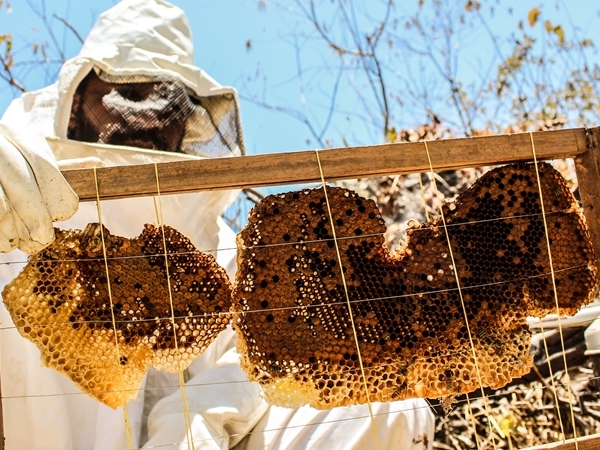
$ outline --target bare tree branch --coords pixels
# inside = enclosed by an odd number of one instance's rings
[[[279,112],[294,118],[302,123],[307,126],[311,135],[319,144],[322,148],[326,148],[325,144],[319,136],[319,134],[313,126],[310,120],[301,112],[292,108],[284,107],[272,104],[259,100],[258,99],[240,94],[239,97],[244,100],[250,102],[263,108]]]
[[[60,21],[62,23],[70,30],[71,30],[80,43],[83,44],[84,40],[78,32],[73,26],[73,25],[64,18],[53,13],[53,17]]]
[[[54,45],[55,49],[59,54],[62,61],[66,61],[66,57],[64,52],[56,37],[52,26],[48,19],[46,11],[46,0],[41,0],[42,10],[40,11],[32,2],[32,0],[26,0],[32,12],[38,16],[41,19],[44,26]]]
[[[4,79],[8,84],[16,88],[22,92],[27,92],[25,86],[15,79],[12,73],[11,67],[9,67],[3,58],[0,58],[4,72],[0,72],[0,78]]]

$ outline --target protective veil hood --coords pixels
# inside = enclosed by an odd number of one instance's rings
[[[86,40],[79,55],[66,62],[62,67],[57,84],[58,90],[58,102],[54,130],[56,137],[66,138],[69,117],[74,93],[81,80],[95,67],[111,76],[132,76],[143,82],[156,78],[170,78],[181,82],[200,97],[224,95],[233,97],[232,108],[239,110],[236,92],[233,88],[223,87],[202,70],[194,66],[192,37],[188,21],[182,10],[162,0],[123,0],[115,6],[101,15]]]
[[[137,149],[66,140],[74,93],[83,78],[94,68],[112,76],[175,78],[196,94],[208,111],[212,103],[220,102],[226,105],[218,116],[209,114],[211,121],[229,121],[227,126],[211,133],[226,141],[225,130],[238,135],[230,140],[243,149],[238,109],[235,90],[221,86],[201,70],[193,66],[192,44],[188,23],[181,10],[161,0],[124,0],[101,16],[86,41],[80,54],[65,63],[56,83],[38,91],[26,93],[12,102],[2,119],[7,125],[56,138],[49,141],[58,160],[96,156],[109,165],[139,164],[195,158],[188,154]],[[230,334],[222,333],[203,355],[190,366],[187,395],[192,416],[193,438],[204,448],[227,448],[234,445],[260,421],[249,440],[236,446],[239,450],[298,448],[374,448],[366,406],[319,411],[307,408],[296,409],[273,408],[265,414],[266,405],[242,373],[235,353],[226,351],[233,345]],[[123,410],[114,411],[81,393],[73,383],[62,375],[41,365],[38,348],[21,337],[4,306],[0,304],[0,359],[7,449],[120,450],[127,447]],[[234,193],[219,190],[163,196],[156,203],[152,197],[101,201],[103,223],[116,235],[132,237],[138,234],[145,223],[156,223],[159,208],[165,222],[189,237],[198,249],[215,253],[219,263],[233,274],[236,257],[235,235],[219,217]],[[185,423],[178,377],[159,371],[150,371],[141,394],[128,405],[133,448],[187,448],[186,443],[176,444],[186,438]],[[431,446],[434,429],[433,416],[423,400],[373,405],[383,447],[416,450]],[[21,252],[0,255],[0,288],[16,276],[26,258]],[[83,229],[88,223],[98,221],[99,209],[95,203],[81,203],[77,214],[59,227]],[[198,134],[189,140],[207,141],[201,127],[190,126]],[[306,427],[307,422],[319,427]]]

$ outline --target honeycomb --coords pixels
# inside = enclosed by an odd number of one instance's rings
[[[183,370],[203,351],[230,322],[231,286],[226,273],[210,255],[197,252],[189,240],[173,228],[164,227],[168,259],[168,269],[174,311],[177,346],[175,341],[161,227],[147,225],[138,237],[131,239],[111,235],[103,228],[108,260],[108,280],[102,246],[101,225],[91,224],[83,231],[76,230],[62,231],[57,229],[55,242],[38,254],[31,256],[26,267],[3,291],[4,302],[19,332],[40,348],[42,363],[67,375],[84,391],[114,409],[136,396],[143,377],[149,365],[172,373]],[[109,294],[109,280],[112,297],[112,310]],[[115,327],[118,340],[118,350],[115,337]]]
[[[490,171],[453,202],[443,207],[460,286],[459,290],[441,217],[411,226],[403,244],[392,254],[384,244],[385,223],[374,202],[343,188],[327,187],[370,401],[390,401],[416,397],[443,398],[479,389],[479,376],[483,385],[496,389],[531,370],[532,357],[528,354],[531,334],[525,318],[557,312],[535,168],[528,164],[515,164]],[[323,188],[268,196],[251,211],[248,226],[238,235],[238,270],[234,292],[234,321],[243,368],[250,379],[259,382],[269,403],[292,408],[306,403],[320,409],[367,402],[367,399]],[[598,287],[595,256],[583,215],[560,174],[544,162],[539,169],[561,314],[572,314],[592,299]],[[464,311],[459,293],[464,297]]]

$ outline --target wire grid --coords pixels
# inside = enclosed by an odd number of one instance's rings
[[[186,389],[207,388],[209,389],[212,385],[225,384],[227,383],[215,383],[193,384],[187,383],[185,386]],[[530,390],[543,389],[550,389],[556,391],[556,387],[559,386],[567,387],[568,391],[570,392],[569,382],[567,377],[567,383],[563,385],[557,384],[554,386],[543,386],[539,388],[533,388]],[[361,302],[366,302],[380,300],[383,298],[369,298],[367,299],[350,299],[348,303],[353,304]],[[342,236],[332,239],[333,240],[364,239],[365,235],[361,236]],[[491,284],[481,284],[474,286],[462,286],[458,289],[466,290],[485,287]],[[519,216],[505,217],[490,220],[503,220],[523,218],[533,216],[532,214]],[[486,395],[482,392],[482,396],[471,396],[471,401],[482,400],[485,402]],[[514,280],[499,282],[494,284],[508,283],[526,278],[534,278],[532,277],[515,277]],[[70,323],[57,323],[47,324],[47,326],[70,326],[73,324],[69,322]],[[294,245],[300,243],[307,244],[307,240],[302,242],[287,242],[284,244],[274,244],[277,245]],[[465,399],[460,399],[457,404],[458,408],[464,403],[469,402],[469,396]],[[197,251],[216,254],[217,249],[205,249]],[[399,414],[408,410],[398,409],[385,414]],[[172,315],[169,317],[162,317],[157,320],[171,321],[176,317]],[[153,256],[162,256],[167,257],[172,255],[163,253],[159,255],[151,255],[139,256],[149,258]],[[81,392],[82,393],[70,394],[54,394],[50,396],[75,395],[88,395]],[[317,423],[309,423],[302,426],[306,427],[318,426],[321,422]],[[275,431],[278,430],[263,430],[259,431],[254,431],[251,433],[259,433]],[[218,251],[235,251],[238,249],[232,248],[221,249]],[[18,398],[24,398],[22,397],[18,397],[2,396],[6,400]],[[566,271],[576,269],[580,266],[575,266],[561,270]],[[14,326],[5,326],[0,328],[0,330],[15,328]],[[251,311],[245,311],[244,313],[250,314],[259,312],[256,309]],[[396,299],[402,297],[402,296],[390,296],[385,299]],[[43,397],[43,396],[32,395],[24,396],[28,398]],[[493,421],[488,418],[487,422],[491,428],[493,425]],[[593,381],[597,379],[597,377],[589,377],[586,381]],[[6,264],[23,264],[24,261],[20,262],[3,263]],[[227,312],[223,312],[221,313],[212,313],[215,315],[231,314]],[[573,418],[573,430],[577,429],[577,424],[574,423],[575,419]],[[250,383],[250,381],[230,382],[228,383]],[[550,275],[550,273],[533,276],[535,277],[546,276]],[[195,316],[196,317],[204,317],[209,316],[206,314]],[[405,296],[411,296],[418,295],[420,294],[406,294]],[[472,222],[473,224],[487,221],[489,220]],[[349,420],[357,420],[359,417],[346,419]],[[313,307],[318,307],[318,305],[309,305],[308,308]],[[286,308],[274,308],[271,310],[280,310]],[[443,403],[435,403],[431,406],[437,406]],[[173,386],[182,389],[184,387],[180,385],[178,386]],[[149,389],[140,389],[137,391],[145,391]],[[478,447],[481,445],[476,437]],[[258,245],[253,247],[267,247]],[[263,313],[266,311],[262,309],[259,311]],[[452,223],[447,228],[454,226]],[[188,444],[192,444],[188,438]],[[433,173],[433,163],[431,167]],[[59,262],[55,260],[51,263]],[[493,394],[488,397],[489,398],[493,397]],[[495,441],[492,446],[496,446]],[[112,258],[116,260],[120,258]],[[296,307],[291,307],[288,309],[295,308]],[[198,443],[202,441],[194,441]],[[323,242],[323,239],[318,242]],[[164,387],[159,388],[164,390]],[[489,410],[487,414],[489,417]]]

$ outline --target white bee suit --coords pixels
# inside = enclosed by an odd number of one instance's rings
[[[95,67],[111,75],[169,76],[178,80],[199,96],[237,95],[233,89],[223,87],[194,65],[192,44],[188,21],[181,10],[161,0],[124,0],[101,16],[85,42],[80,55],[66,62],[56,83],[41,90],[25,94],[12,102],[2,119],[4,130],[48,137],[57,161],[96,157],[107,165],[139,164],[194,158],[188,155],[85,144],[65,140],[74,92],[81,80]],[[372,433],[365,421],[368,413],[365,405],[321,412],[308,408],[293,410],[271,408],[261,399],[259,385],[247,381],[239,366],[234,334],[229,328],[185,371],[186,389],[195,449],[225,449],[237,446],[245,450],[301,448],[368,448]],[[37,348],[18,333],[3,304],[0,308],[0,363],[6,448],[10,450],[120,450],[128,448],[122,408],[112,410],[83,393],[65,376],[42,366]],[[0,165],[4,171],[7,161],[15,167],[23,167],[21,178],[6,180],[0,176],[1,187],[13,180],[13,199],[22,209],[2,209],[3,201],[0,195],[0,235],[4,232],[1,220],[23,221],[19,238],[23,249],[29,251],[31,239],[29,222],[48,227],[48,219],[36,221],[36,213],[54,220],[67,218],[77,209],[66,187],[50,189],[41,181],[60,177],[51,152],[43,144],[28,145],[14,139],[4,145],[0,139]],[[178,376],[150,369],[136,399],[128,403],[133,448],[187,449],[183,406]],[[211,251],[233,279],[235,268],[235,236],[219,217],[237,194],[227,190],[161,197],[163,221],[187,236],[199,250]],[[373,405],[378,418],[381,448],[430,449],[433,436],[433,416],[423,401]],[[102,221],[112,234],[129,237],[139,235],[145,223],[158,223],[153,198],[101,201]],[[16,276],[24,264],[6,264],[26,261],[27,254],[16,250],[0,256],[0,289]],[[89,222],[99,222],[96,203],[80,203],[76,213],[67,221],[58,223],[57,227],[83,229]],[[25,192],[34,191],[35,185],[43,192],[38,203],[24,202]],[[349,416],[351,425],[340,429],[339,420]],[[336,430],[343,430],[346,437],[340,440]],[[400,434],[408,445],[398,446]],[[35,155],[44,155],[38,166]],[[19,189],[20,182],[29,189]]]

